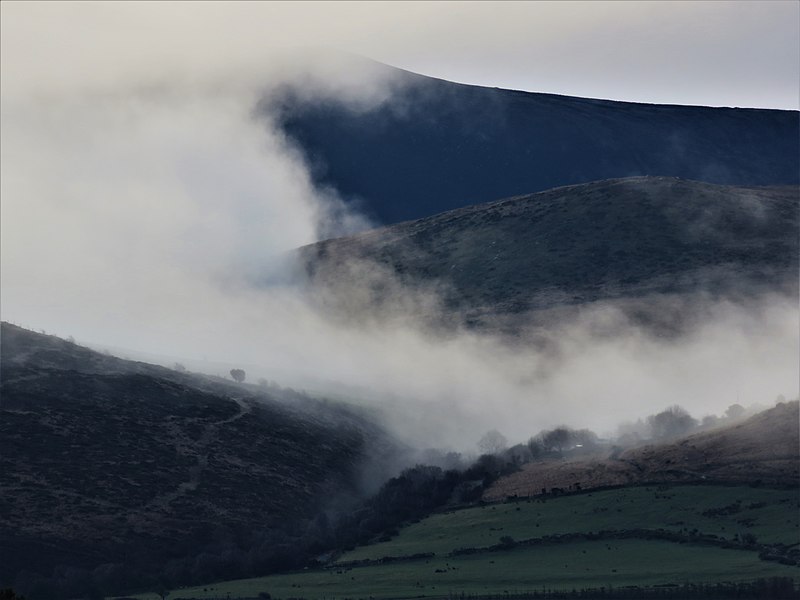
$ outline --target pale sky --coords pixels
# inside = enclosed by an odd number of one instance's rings
[[[795,1],[667,2],[97,2],[2,2],[2,94],[91,84],[100,85],[151,77],[220,77],[229,72],[266,70],[292,49],[315,47],[355,53],[412,71],[454,81],[523,90],[646,102],[783,108],[797,109],[800,84],[800,3]]]

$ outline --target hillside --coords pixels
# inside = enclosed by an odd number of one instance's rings
[[[798,187],[730,187],[664,177],[636,177],[577,185],[476,205],[343,238],[323,241],[301,249],[301,257],[307,273],[319,288],[328,292],[324,299],[334,307],[361,312],[382,303],[389,307],[398,298],[393,283],[400,280],[406,289],[434,290],[443,300],[442,310],[451,318],[457,312],[466,323],[484,325],[521,313],[568,307],[601,300],[648,299],[649,318],[660,318],[665,324],[678,321],[653,298],[658,295],[696,293],[739,298],[766,290],[797,293],[799,201]],[[692,312],[672,301],[674,312],[685,316]]]
[[[363,544],[326,557],[324,566],[258,578],[224,581],[174,590],[175,597],[199,599],[270,597],[320,599],[335,597],[392,599],[430,597],[604,598],[796,598],[800,570],[798,490],[800,407],[796,401],[783,403],[743,421],[662,444],[633,449],[612,459],[541,461],[529,464],[519,473],[500,479],[476,505],[447,504],[420,518],[412,518]],[[154,594],[141,594],[139,599],[155,600]],[[510,490],[510,482],[527,485]]]
[[[321,98],[291,88],[278,98],[265,101],[263,110],[278,114],[279,126],[307,158],[318,183],[332,187],[381,224],[388,224],[424,217],[476,203],[573,184],[632,176],[671,176],[727,185],[752,186],[800,183],[800,142],[797,135],[800,113],[793,111],[640,104],[477,87],[439,80],[377,64],[370,67],[392,83],[388,100],[372,108],[334,98]]]
[[[273,563],[288,567],[294,559],[293,538],[321,508],[331,508],[360,493],[362,468],[377,464],[395,447],[386,434],[366,417],[340,405],[318,401],[289,390],[242,385],[114,358],[63,340],[2,323],[0,434],[0,538],[7,549],[0,564],[0,586],[15,584],[35,597],[57,597],[46,586],[57,583],[61,593],[80,589],[89,572],[106,587],[125,588],[125,581],[141,583],[140,572],[156,574],[165,566],[175,579],[187,580],[213,572],[238,572],[231,565],[259,564],[263,570]],[[58,565],[60,569],[52,582],[47,579]]]
[[[499,500],[513,495],[524,496],[541,494],[543,489],[583,489],[650,482],[677,482],[684,481],[799,486],[800,482],[800,416],[798,401],[780,404],[737,424],[688,436],[671,442],[630,449],[612,457],[575,459],[553,459],[529,463],[518,472],[499,479],[483,496],[488,500]]]
[[[344,554],[326,568],[246,580],[222,582],[174,591],[175,597],[205,599],[232,597],[254,598],[264,591],[274,598],[373,598],[392,599],[428,597],[446,599],[469,594],[476,598],[674,598],[796,598],[796,581],[800,572],[796,542],[800,526],[796,491],[738,486],[692,485],[633,487],[550,498],[490,504],[440,512],[399,529],[390,539],[356,548]],[[748,583],[772,577],[795,578],[795,583],[773,581],[770,591],[733,588],[734,582]],[[140,597],[155,600],[153,593]]]

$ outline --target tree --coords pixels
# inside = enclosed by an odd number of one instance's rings
[[[518,444],[505,451],[505,455],[513,465],[518,465],[526,463],[531,459],[531,453],[528,446],[525,444]]]
[[[544,452],[544,448],[542,442],[539,438],[535,437],[531,437],[527,443],[530,454],[532,459],[536,459],[540,457]]]
[[[479,440],[478,445],[479,449],[485,454],[497,454],[503,451],[507,446],[507,439],[499,432],[493,429],[488,432]]]
[[[231,377],[237,382],[240,383],[244,382],[246,377],[245,371],[241,369],[231,369],[230,372]]]
[[[732,420],[736,420],[740,418],[744,415],[745,411],[744,407],[737,403],[732,405],[728,407],[725,414],[727,418]]]
[[[658,439],[675,437],[687,433],[697,426],[697,421],[684,409],[678,405],[674,405],[659,413],[648,417],[647,422],[650,428],[652,437]]]
[[[551,431],[545,433],[542,439],[545,449],[549,451],[555,451],[561,453],[569,445],[571,438],[571,434],[570,429],[565,426],[560,426]]]
[[[586,450],[593,450],[598,444],[598,436],[592,431],[588,429],[582,429],[580,430],[572,431],[570,437],[571,443],[582,446]]]

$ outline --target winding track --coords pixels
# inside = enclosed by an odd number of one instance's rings
[[[157,512],[168,511],[170,504],[190,491],[194,491],[199,485],[202,472],[207,468],[209,455],[207,449],[211,441],[217,437],[220,428],[236,421],[251,413],[253,408],[252,403],[237,397],[229,398],[236,402],[239,409],[237,413],[231,417],[207,424],[199,439],[192,445],[200,450],[197,454],[197,463],[189,469],[189,478],[180,484],[173,490],[157,496],[141,508],[140,512],[156,511]],[[176,450],[180,451],[179,444],[176,442]]]

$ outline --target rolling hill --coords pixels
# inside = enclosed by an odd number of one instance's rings
[[[626,301],[644,317],[674,324],[693,312],[673,299],[671,314],[657,298],[695,294],[741,298],[772,290],[797,295],[799,191],[797,187],[732,187],[666,177],[634,177],[570,186],[468,207],[343,238],[323,241],[301,249],[300,256],[306,272],[331,306],[362,313],[375,305],[395,306],[400,293],[415,289],[421,297],[432,291],[443,303],[425,307],[436,318],[456,318],[471,325],[494,325],[512,316],[607,300]]]
[[[743,421],[657,445],[635,448],[606,459],[541,460],[528,463],[518,472],[498,480],[475,506],[447,505],[421,519],[413,519],[370,543],[345,550],[321,568],[250,579],[227,581],[173,591],[177,598],[262,597],[321,599],[333,597],[398,599],[423,597],[528,598],[796,598],[800,569],[798,491],[800,480],[800,409],[797,401],[780,404]],[[153,594],[141,594],[140,599],[154,599]]]
[[[742,422],[721,428],[698,433],[670,442],[633,448],[601,458],[553,459],[528,463],[518,472],[499,479],[483,496],[488,500],[500,500],[513,495],[524,496],[541,494],[542,490],[563,489],[584,489],[651,482],[707,482],[799,487],[800,483],[800,408],[797,401],[781,404],[757,414]]]
[[[119,589],[166,569],[183,580],[231,570],[231,564],[290,565],[298,551],[293,539],[324,509],[342,508],[362,493],[362,468],[376,466],[395,449],[394,441],[368,418],[347,406],[316,400],[290,390],[237,384],[104,355],[56,337],[34,333],[4,322],[2,326],[0,433],[0,537],[3,541],[3,557],[0,561],[0,587],[15,584],[36,599],[85,594],[90,575],[104,587]]]
[[[735,186],[800,184],[800,113],[794,111],[640,104],[478,87],[439,80],[372,63],[369,68],[391,84],[388,100],[372,107],[333,97],[322,97],[289,87],[282,95],[263,100],[262,110],[276,115],[281,130],[294,142],[313,168],[317,183],[332,187],[382,225],[416,219],[473,204],[567,185],[634,176],[669,176]],[[352,70],[364,67],[355,61]]]
[[[796,541],[800,526],[796,491],[741,486],[688,485],[651,485],[600,491],[542,499],[495,503],[439,512],[400,528],[391,539],[351,549],[325,568],[174,590],[174,597],[190,599],[255,598],[268,593],[271,597],[322,600],[333,597],[391,599],[472,597],[478,599],[515,598],[521,599],[618,598],[641,600],[649,598],[753,598],[788,599],[797,597],[798,557]],[[155,594],[141,594],[141,600],[156,600]]]

